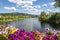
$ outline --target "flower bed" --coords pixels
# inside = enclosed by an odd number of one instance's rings
[[[38,31],[36,31],[28,32],[22,29],[18,29],[14,27],[10,26],[6,27],[0,26],[0,40],[60,40],[60,33],[57,31],[53,31],[49,30],[45,33],[41,33]]]

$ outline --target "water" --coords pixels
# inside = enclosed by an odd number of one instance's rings
[[[29,18],[27,19],[26,19],[18,21],[9,22],[8,24],[12,25],[20,29],[25,29],[23,30],[30,31],[37,30],[41,32],[45,32],[45,28],[53,29],[54,31],[54,28],[50,26],[50,25],[45,23],[41,23],[38,19],[39,18]]]

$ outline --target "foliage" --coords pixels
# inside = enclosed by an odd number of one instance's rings
[[[51,23],[49,24],[56,25],[60,25],[60,13],[58,12],[55,13],[51,15],[46,15],[46,13],[42,12],[39,18],[41,21]]]
[[[47,22],[50,16],[48,16],[45,12],[41,12],[41,14],[39,18],[42,22]]]
[[[60,0],[55,0],[56,2],[54,6],[56,7],[60,7]]]
[[[56,13],[52,15],[49,20],[50,23],[60,24],[60,13]]]
[[[0,13],[0,25],[4,25],[4,23],[6,23],[17,20],[22,20],[28,18],[32,18],[37,16],[35,15],[27,14],[23,13],[19,13],[15,12],[17,13]]]

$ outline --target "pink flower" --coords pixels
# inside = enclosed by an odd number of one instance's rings
[[[4,31],[0,31],[0,34],[4,33],[2,32]]]
[[[2,27],[3,26],[0,26],[0,30]]]

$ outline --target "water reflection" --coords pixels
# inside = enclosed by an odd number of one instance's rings
[[[51,29],[55,29],[53,28],[48,24],[44,23],[42,23],[37,19],[39,18],[30,18],[23,20],[19,21],[9,22],[9,24],[15,26],[20,29],[25,29],[27,31],[37,30],[43,32],[45,32],[45,28],[49,27],[47,28]]]

